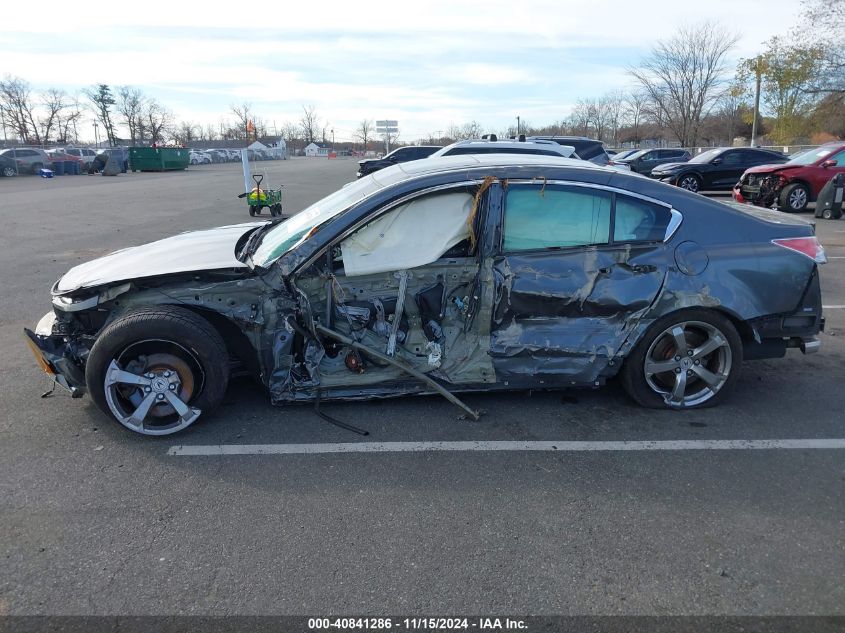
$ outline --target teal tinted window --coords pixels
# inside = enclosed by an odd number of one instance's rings
[[[611,195],[604,191],[578,187],[566,187],[534,185],[516,185],[508,188],[504,214],[503,249],[509,252],[542,249],[571,247],[596,244],[606,244],[609,240],[611,208]]]

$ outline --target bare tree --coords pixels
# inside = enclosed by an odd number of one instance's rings
[[[368,119],[364,119],[359,123],[355,134],[355,138],[359,139],[362,143],[365,152],[368,148],[368,144],[371,139],[374,132],[374,125],[372,121]]]
[[[845,41],[845,0],[805,0],[803,13],[799,25],[794,28],[790,34],[790,39],[798,40],[807,48],[818,48],[824,52],[823,67],[817,74],[813,83],[807,90],[815,94],[845,94]],[[807,24],[814,25],[812,29],[805,28]]]
[[[198,140],[198,127],[201,131],[201,127],[196,123],[189,121],[181,121],[174,127],[174,137],[182,146],[189,146],[196,140]]]
[[[726,57],[738,40],[738,35],[728,32],[716,23],[707,22],[696,27],[684,27],[674,36],[667,40],[659,42],[640,66],[629,70],[656,108],[662,114],[667,126],[684,147],[692,147],[696,145],[702,117],[706,116],[722,95],[721,85],[724,74]]]
[[[40,135],[43,142],[49,142],[55,130],[57,138],[61,132],[60,127],[61,116],[63,112],[70,104],[66,93],[62,90],[54,88],[50,88],[41,94],[41,104],[44,112],[44,116],[39,118]]]
[[[475,139],[480,138],[483,132],[483,126],[478,122],[474,120],[460,125],[451,124],[447,131],[447,136],[456,141]]]
[[[243,139],[248,140],[250,136],[250,126],[255,126],[252,122],[254,117],[252,110],[252,103],[245,102],[239,105],[234,104],[230,105],[230,111],[236,118],[236,124],[238,129],[239,137]]]
[[[625,114],[633,130],[633,142],[638,143],[642,140],[640,134],[640,127],[647,112],[648,106],[648,98],[647,94],[639,90],[635,90],[625,96]]]
[[[138,134],[139,129],[142,125],[142,120],[145,102],[145,98],[143,92],[139,89],[128,86],[121,86],[117,88],[116,108],[118,113],[121,117],[129,132],[132,146],[140,138]]]
[[[589,135],[591,118],[591,107],[588,101],[582,99],[577,102],[570,115],[570,125],[576,133],[585,136]]]
[[[40,143],[39,131],[35,121],[34,114],[35,105],[31,95],[31,89],[29,83],[18,77],[6,75],[5,79],[0,80],[0,110],[3,114],[5,120],[22,142],[34,141]]]
[[[304,141],[306,145],[314,142],[317,138],[320,131],[320,127],[315,105],[303,105],[303,115],[300,119],[299,125],[302,131]]]
[[[625,112],[625,95],[623,91],[619,90],[615,90],[606,94],[602,100],[607,113],[608,124],[611,135],[611,139],[615,146],[618,142],[618,132],[621,125]]]
[[[80,103],[78,94],[71,97],[69,97],[66,108],[57,117],[57,135],[59,141],[65,143],[70,142],[72,138],[74,142],[78,141],[77,127],[77,123],[81,121],[83,113],[83,107]]]
[[[154,99],[148,99],[144,107],[142,116],[144,132],[151,143],[158,143],[164,140],[165,134],[173,132],[169,129],[173,126],[173,114]]]

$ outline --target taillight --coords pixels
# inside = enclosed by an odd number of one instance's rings
[[[775,239],[771,242],[782,247],[802,254],[819,264],[827,263],[825,252],[823,247],[815,236],[790,238]]]

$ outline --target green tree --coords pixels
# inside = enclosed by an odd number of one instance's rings
[[[116,102],[109,86],[105,84],[99,84],[83,91],[85,95],[91,103],[95,116],[103,126],[106,132],[109,145],[114,147],[115,143],[115,130],[113,120],[111,114],[111,108]]]
[[[769,136],[777,143],[790,143],[809,132],[811,114],[818,97],[810,90],[824,64],[824,52],[821,47],[787,43],[781,37],[774,37],[767,42],[765,52],[757,58],[742,60],[739,65],[738,76],[741,81],[747,84],[752,82],[758,71],[761,75],[762,108],[772,119]]]

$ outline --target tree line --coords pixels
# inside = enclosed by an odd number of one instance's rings
[[[567,116],[553,123],[536,124],[526,121],[498,130],[487,129],[477,121],[448,125],[445,131],[430,134],[429,142],[441,144],[480,136],[491,131],[507,137],[520,133],[592,136],[613,145],[641,143],[650,139],[688,147],[732,143],[736,136],[749,138],[755,125],[755,112],[760,112],[756,125],[758,144],[814,143],[845,136],[845,0],[804,0],[799,24],[764,43],[759,53],[728,69],[728,61],[739,37],[719,24],[708,22],[679,29],[674,36],[658,42],[640,64],[627,68],[631,86],[578,100]],[[42,144],[75,142],[89,134],[87,129],[80,132],[86,115],[92,116],[107,143],[147,144],[169,142],[188,146],[197,141],[250,140],[282,137],[292,147],[329,140],[330,129],[313,105],[303,105],[300,118],[272,128],[250,103],[233,104],[216,125],[177,119],[170,110],[137,87],[97,84],[72,95],[54,87],[36,93],[24,79],[8,75],[0,81],[0,115],[4,129],[24,143]],[[387,139],[377,136],[373,120],[365,119],[358,123],[352,137],[365,148],[378,139],[396,145],[398,134]],[[127,132],[128,138],[118,138],[118,128]],[[759,109],[754,105],[759,92]]]

